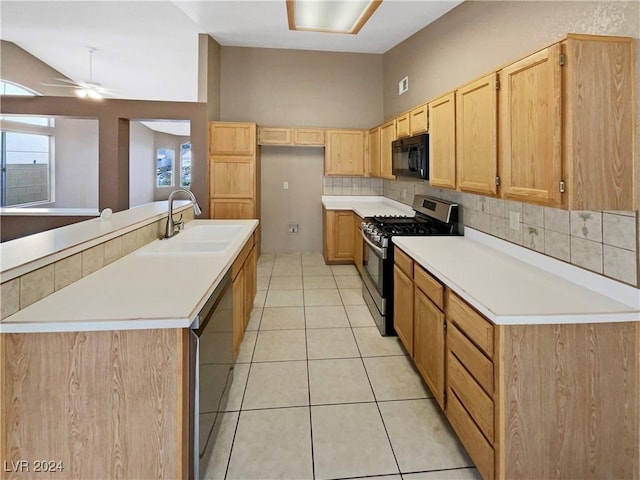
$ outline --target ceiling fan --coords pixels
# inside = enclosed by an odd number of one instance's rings
[[[97,49],[93,47],[88,47],[89,59],[89,81],[76,82],[71,80],[60,78],[53,79],[65,84],[53,83],[40,83],[44,86],[66,88],[76,88],[75,92],[77,96],[83,98],[102,99],[105,95],[109,95],[109,91],[93,80],[92,75],[92,58],[93,54]]]

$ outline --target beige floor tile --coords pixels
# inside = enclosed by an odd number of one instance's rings
[[[274,330],[297,329],[305,329],[305,315],[303,307],[266,307],[263,312],[262,319],[260,326],[260,330]]]
[[[312,329],[317,328],[333,328],[350,327],[344,307],[338,305],[336,306],[309,306],[305,307],[305,312],[306,328]]]
[[[302,290],[303,286],[302,281],[302,276],[283,276],[281,277],[275,276],[271,278],[269,289],[272,290]]]
[[[362,327],[354,328],[353,330],[360,352],[363,357],[368,357],[392,355],[405,355],[406,353],[402,346],[398,337],[393,336],[387,337],[383,337],[377,327]]]
[[[364,368],[360,358],[352,359],[318,360],[309,360],[309,375],[311,405],[326,404],[368,402],[375,400]]]
[[[310,266],[317,265],[321,265],[319,266],[325,265],[324,257],[322,253],[303,253],[301,256],[302,265],[304,266],[306,265]]]
[[[258,330],[260,326],[260,323],[263,311],[263,308],[253,308],[250,314],[249,321],[246,328],[247,331],[252,330]]]
[[[375,323],[366,305],[357,305],[353,306],[346,306],[345,309],[349,322],[352,327],[375,327]]]
[[[324,265],[303,265],[303,275],[306,276],[328,276],[326,275],[332,276],[333,274],[330,266]]]
[[[346,276],[348,275],[342,276],[340,275],[335,277],[335,280],[339,289],[362,289],[362,281],[360,276]]]
[[[276,254],[275,261],[275,265],[282,265],[286,264],[293,265],[291,264],[300,265],[301,261],[302,256],[300,253],[280,253]]]
[[[344,305],[363,305],[365,304],[361,288],[357,288],[353,289],[341,289],[339,290],[342,301]]]
[[[302,276],[302,266],[298,265],[282,264],[283,265],[274,264],[274,266],[271,274],[272,276],[272,282],[274,277],[279,276]]]
[[[270,263],[274,263],[276,255],[272,253],[262,253],[258,259],[258,264]]]
[[[227,411],[236,411],[240,410],[248,378],[250,365],[246,362],[241,364],[236,364],[233,369],[233,376],[231,386],[229,390],[229,394],[226,405],[224,406],[222,410]]]
[[[399,472],[383,425],[377,407],[373,402],[364,404],[317,406],[311,407],[315,471],[316,479],[324,479],[391,474]]]
[[[390,400],[403,400],[425,398],[432,396],[422,381],[418,373],[414,368],[409,358],[405,356],[388,356],[386,357],[378,357],[364,358],[363,361],[377,400],[379,401]]]
[[[210,442],[204,455],[200,462],[200,478],[204,480],[217,480],[224,479],[230,455],[237,423],[238,422],[239,412],[223,413],[218,416],[218,422],[211,437],[215,438],[215,442]]]
[[[273,267],[273,263],[271,262],[264,262],[266,263],[258,264],[257,267],[257,276],[260,277],[270,277],[272,273]]]
[[[309,479],[313,477],[312,467],[309,413],[308,408],[285,408],[242,412],[238,424],[227,476],[227,480],[240,479]]]
[[[266,297],[265,307],[276,307],[299,306],[303,306],[303,290],[269,290]]]
[[[339,293],[337,289],[309,289],[304,291],[304,302],[305,306],[319,306],[342,305],[342,301]]]
[[[334,276],[355,276],[359,275],[359,273],[354,265],[335,265],[330,267],[332,271]]]
[[[244,337],[240,346],[238,355],[236,359],[236,364],[241,363],[247,363],[251,362],[257,338],[258,331],[245,331]]]
[[[425,472],[421,472],[412,474],[403,474],[403,480],[483,480],[476,468],[471,468],[453,469]]]
[[[360,356],[350,328],[328,328],[326,329],[311,329],[307,330],[307,341],[308,359],[314,359],[343,358],[358,357]]]
[[[383,402],[379,404],[380,410],[395,453],[401,472],[411,472],[459,467],[467,467],[473,465],[462,446],[456,439],[445,418],[433,400],[412,400],[395,402]]]
[[[306,360],[305,330],[279,330],[277,331],[260,331],[258,337],[253,358],[253,362],[263,362],[287,360]]]
[[[306,276],[306,274],[303,278],[303,283],[304,289],[336,289],[337,287],[336,283],[332,275],[322,276]]]
[[[242,406],[243,410],[281,407],[304,406],[309,404],[309,391],[306,360],[289,362],[257,363],[252,364]]]
[[[269,286],[271,276],[259,276],[257,279],[257,289],[258,291],[267,290]]]
[[[264,291],[257,291],[254,300],[254,305],[253,303],[254,308],[260,308],[264,307],[265,302],[267,294],[267,291],[262,290]]]

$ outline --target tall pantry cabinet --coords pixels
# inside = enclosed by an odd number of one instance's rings
[[[208,140],[209,170],[209,191],[210,219],[260,219],[260,148],[257,141],[257,127],[255,123],[221,122],[210,122]],[[260,245],[258,236],[256,244]]]

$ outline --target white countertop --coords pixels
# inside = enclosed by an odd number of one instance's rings
[[[362,218],[366,217],[388,215],[399,215],[414,216],[415,212],[412,207],[383,196],[322,196],[322,204],[328,210],[352,210]]]
[[[0,216],[99,216],[100,214],[99,210],[95,208],[61,208],[29,207],[0,207]]]
[[[613,288],[623,291],[623,296],[633,301],[625,303],[605,295],[507,254],[467,237],[423,237],[393,237],[393,242],[448,287],[496,324],[592,323],[640,320],[639,294],[637,289],[606,279],[600,281],[618,285],[607,285],[602,291]],[[578,272],[577,276],[588,274]],[[637,299],[634,303],[634,290]]]
[[[115,213],[107,220],[93,219],[11,240],[0,244],[0,277],[3,282],[37,269],[102,242],[136,229],[145,224],[150,224],[167,214],[168,206],[167,201],[158,201]],[[174,202],[174,212],[179,212],[191,206],[191,201],[181,200]]]
[[[188,328],[204,304],[221,280],[258,224],[258,220],[194,220],[186,224],[185,232],[200,225],[213,225],[222,224],[243,226],[223,254],[202,253],[188,254],[145,254],[145,251],[153,250],[158,242],[170,242],[175,240],[157,240],[6,318],[0,322],[0,333],[82,331],[162,328]]]

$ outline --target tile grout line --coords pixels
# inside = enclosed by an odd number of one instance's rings
[[[304,322],[305,351],[307,375],[307,388],[309,421],[310,435],[311,458],[312,474],[312,479],[315,480],[316,476],[315,469],[314,442],[313,441],[313,428],[311,404],[311,391],[310,382],[309,359],[307,335],[307,326],[304,283],[304,267],[301,260],[301,277],[303,286],[302,295],[302,306]]]

